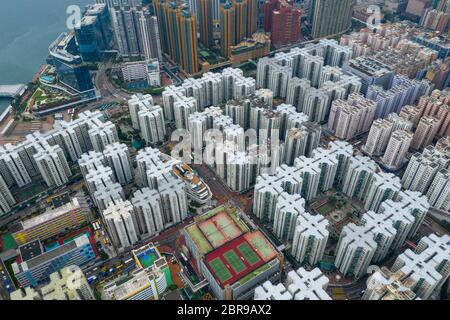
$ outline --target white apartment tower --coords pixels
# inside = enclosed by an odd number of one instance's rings
[[[322,259],[328,238],[329,234],[328,227],[329,223],[327,219],[319,214],[314,216],[306,212],[303,214],[298,216],[295,227],[291,250],[292,254],[299,263],[307,263],[311,266],[314,266]]]
[[[292,239],[294,235],[294,231],[296,226],[297,218],[301,215],[305,213],[305,200],[298,194],[289,194],[284,192],[279,195],[276,202],[275,211],[273,222],[273,230],[275,234],[280,239],[284,241],[288,241]]]

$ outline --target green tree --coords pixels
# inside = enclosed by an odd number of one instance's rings
[[[101,252],[101,256],[100,256],[103,261],[105,261],[109,259],[109,256],[106,252],[102,250]]]

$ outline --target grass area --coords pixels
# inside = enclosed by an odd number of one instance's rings
[[[14,258],[6,261],[4,261],[4,264],[9,274],[12,281],[13,281],[16,288],[19,287],[19,284],[15,276],[12,268],[12,264],[16,262]]]
[[[334,211],[335,207],[328,202],[316,209],[321,215],[327,215],[333,211]]]
[[[12,249],[16,249],[18,246],[15,240],[12,235],[12,234],[9,234],[9,233],[2,236],[2,246],[3,251],[6,251]]]
[[[222,261],[219,257],[217,257],[209,262],[210,267],[212,268],[219,279],[222,283],[232,278],[231,274]]]
[[[46,184],[42,182],[37,184],[33,184],[29,186],[20,188],[19,192],[15,192],[14,195],[17,201],[20,202],[27,200],[43,192],[47,189]]]
[[[267,263],[250,273],[245,276],[239,280],[239,283],[242,285],[249,281],[258,275],[267,270],[270,268],[270,265]]]

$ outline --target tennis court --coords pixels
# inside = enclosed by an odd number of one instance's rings
[[[276,252],[273,247],[267,239],[262,235],[260,231],[245,234],[246,239],[258,254],[262,257],[264,261],[266,261],[270,260],[276,256]]]
[[[236,238],[242,234],[242,232],[232,219],[224,212],[220,212],[209,219],[199,223],[198,224],[199,229],[201,230],[214,248],[216,248],[222,245],[227,242]]]
[[[235,273],[238,274],[245,270],[247,268],[246,267],[243,263],[239,257],[234,251],[235,250],[230,250],[223,254],[225,259],[229,264],[232,268]]]
[[[226,267],[225,265],[219,257],[215,258],[209,262],[209,266],[213,269],[216,275],[222,283],[223,283],[232,278],[232,275]]]
[[[206,253],[210,252],[213,248],[212,247],[201,231],[198,227],[197,225],[192,225],[185,229],[189,234],[192,239],[196,244],[199,248],[202,253]]]
[[[252,266],[259,262],[261,260],[257,255],[250,247],[247,243],[243,243],[237,247],[238,250],[247,262]]]
[[[225,235],[228,241],[229,240],[233,239],[239,236],[242,232],[231,218],[225,212],[221,212],[214,217],[213,220],[218,227]]]
[[[202,231],[213,247],[216,248],[226,242],[226,240],[224,236],[216,226],[213,221],[209,220],[200,223],[199,227]]]

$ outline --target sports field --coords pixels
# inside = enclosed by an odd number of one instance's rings
[[[221,282],[225,282],[233,277],[232,276],[231,274],[228,270],[225,265],[219,257],[217,257],[209,262],[210,267],[214,270],[217,276]]]
[[[266,261],[270,260],[276,256],[276,252],[273,247],[267,239],[263,236],[261,232],[257,231],[258,232],[244,234],[246,235],[245,236],[246,240],[250,243],[257,253],[261,256],[264,261]]]
[[[202,232],[195,223],[193,225],[186,227],[186,231],[199,249],[199,251],[203,253],[207,253],[211,251],[213,249],[211,245],[205,237]]]
[[[238,225],[237,223],[223,208],[219,207],[219,210],[216,209],[201,216],[199,216],[196,222],[185,229],[200,251],[205,254],[242,235],[243,231]]]
[[[241,235],[242,232],[230,217],[224,212],[221,212],[216,215],[205,221],[198,223],[198,226],[213,247],[216,248],[233,239]]]
[[[146,252],[148,253],[144,253],[138,256],[139,262],[140,260],[141,265],[144,269],[149,267],[153,265],[154,261],[157,259],[156,254],[151,252]]]
[[[242,278],[251,275],[257,269],[272,259],[276,256],[276,250],[264,237],[261,232],[257,231],[252,233],[248,233],[231,241],[211,252],[205,257],[205,261],[211,272],[222,286],[233,283]]]
[[[238,250],[244,258],[248,261],[250,265],[253,265],[257,263],[261,260],[257,254],[253,251],[247,243],[243,243],[237,247]]]
[[[238,273],[242,272],[246,268],[242,261],[240,259],[238,255],[232,250],[231,250],[223,254],[225,259],[233,269],[234,272],[238,274]]]

